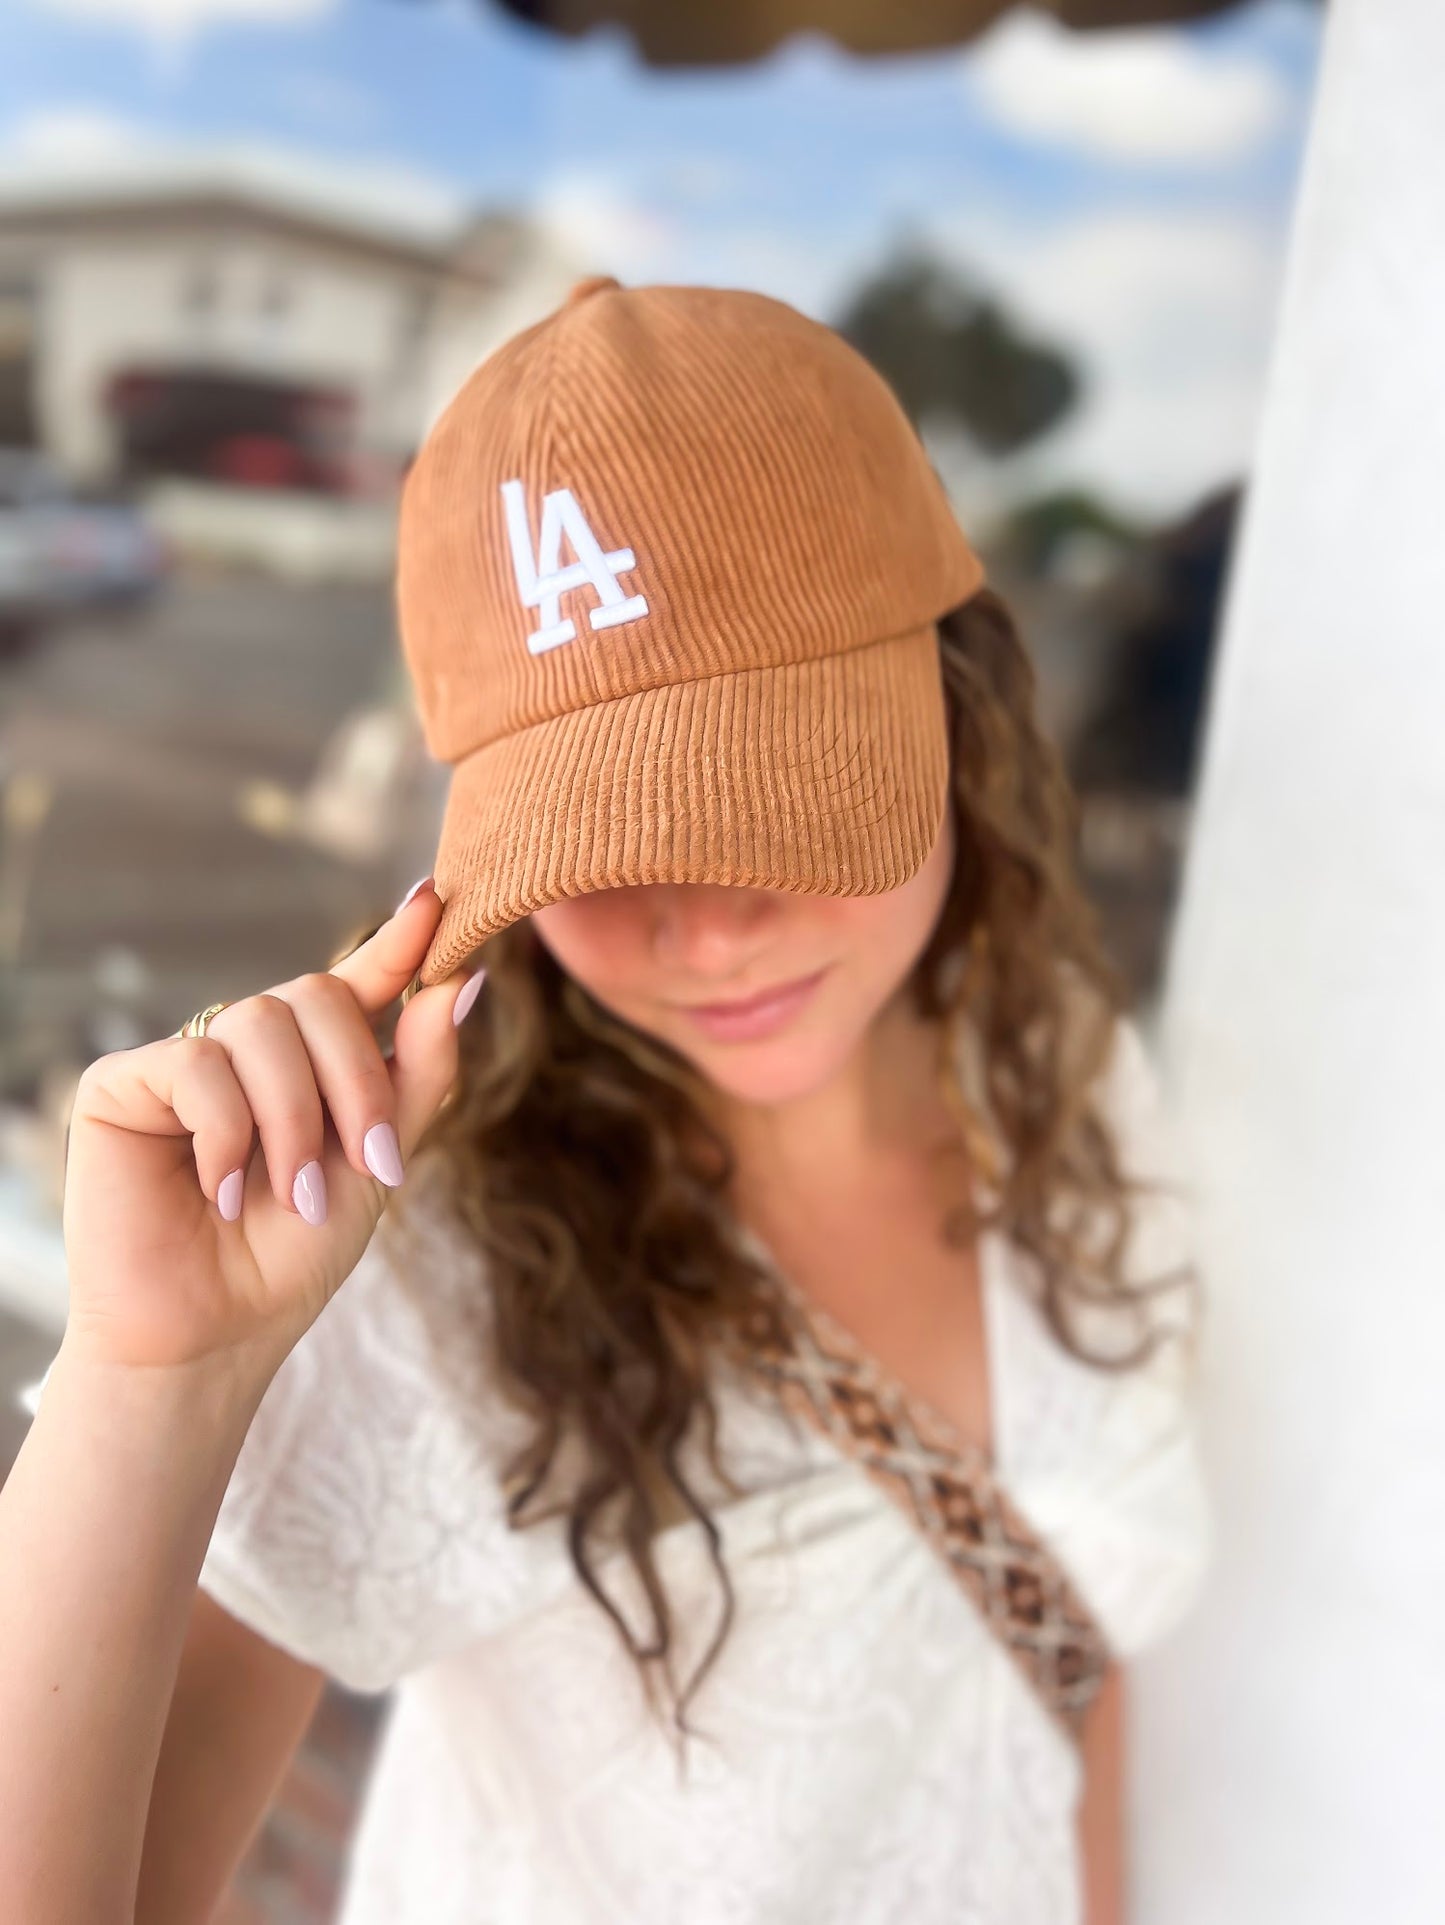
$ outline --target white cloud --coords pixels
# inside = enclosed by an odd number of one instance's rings
[[[1165,514],[1187,506],[1205,490],[1244,471],[1250,463],[1271,342],[1282,264],[1279,237],[1249,220],[1218,213],[1115,213],[1088,214],[1032,233],[985,220],[960,220],[932,230],[940,248],[999,292],[1022,323],[1072,353],[1087,384],[1074,413],[1055,432],[987,480],[1011,494],[1068,479],[1102,486],[1141,512]]]
[[[90,23],[131,28],[160,39],[186,38],[206,26],[225,21],[239,21],[267,25],[285,25],[309,21],[331,10],[338,0],[31,0],[31,4]]]
[[[126,160],[155,150],[155,138],[141,126],[107,110],[83,104],[55,106],[33,112],[12,126],[0,141],[0,160],[8,172],[92,170],[117,159]]]
[[[30,4],[86,26],[117,29],[138,34],[149,46],[158,74],[175,84],[185,72],[188,55],[198,35],[214,25],[228,24],[288,28],[320,19],[340,5],[340,0],[30,0]]]
[[[473,210],[472,197],[449,181],[374,151],[353,157],[319,155],[305,148],[258,140],[189,142],[163,138],[135,123],[82,103],[58,104],[25,117],[0,136],[0,203],[18,198],[120,200],[149,193],[212,188],[245,193],[393,238],[443,243],[453,236]]]
[[[594,264],[590,271],[611,273],[628,285],[664,277],[670,262],[675,259],[679,237],[664,215],[630,192],[624,183],[600,171],[559,171],[545,178],[525,210],[565,254]]]
[[[1204,52],[1184,33],[1157,29],[1072,33],[1051,16],[1029,9],[1008,14],[960,62],[972,95],[996,122],[1022,138],[1067,145],[1121,162],[1210,164],[1244,157],[1281,125],[1292,108],[1290,94],[1273,70],[1241,54],[1219,55]]]
[[[705,157],[697,161],[696,177],[704,189],[697,208],[659,207],[621,173],[563,170],[543,179],[525,211],[572,259],[589,263],[587,271],[611,272],[626,284],[666,281],[759,289],[824,319],[842,302],[862,272],[855,248],[788,226],[723,217],[713,194],[723,170],[734,171],[730,159],[719,162],[716,176]],[[677,188],[678,174],[669,176],[669,193]]]

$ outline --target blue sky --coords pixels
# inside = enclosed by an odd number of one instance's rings
[[[537,34],[480,0],[8,0],[0,33],[0,171],[103,165],[130,146],[244,143],[338,171],[420,217],[471,201],[530,206],[559,229],[586,262],[632,280],[669,278],[761,286],[826,317],[907,224],[1002,291],[1026,321],[1070,344],[1094,376],[1083,417],[1041,455],[1059,474],[1093,478],[1140,505],[1177,506],[1247,457],[1318,58],[1320,13],[1305,0],[1267,0],[1194,28],[1070,37],[1039,13],[1017,12],[965,53],[860,61],[817,36],[800,37],[752,68],[694,73],[649,71],[619,32],[568,43]]]

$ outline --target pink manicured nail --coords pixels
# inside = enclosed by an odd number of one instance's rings
[[[400,913],[418,893],[422,889],[433,880],[432,874],[428,874],[415,882],[407,893],[398,904],[394,914]]]
[[[327,1220],[327,1195],[324,1174],[321,1164],[313,1159],[299,1170],[293,1185],[293,1200],[298,1211],[307,1222],[318,1227]]]
[[[363,1143],[364,1159],[369,1170],[382,1182],[392,1187],[399,1186],[404,1179],[399,1146],[393,1127],[389,1123],[383,1122],[372,1126],[366,1133]]]
[[[244,1189],[244,1170],[237,1168],[228,1174],[219,1185],[216,1200],[222,1218],[228,1221],[235,1221],[241,1212]]]
[[[454,1006],[453,1017],[454,1026],[460,1024],[472,1007],[480,991],[487,972],[484,965],[476,970],[463,987]]]

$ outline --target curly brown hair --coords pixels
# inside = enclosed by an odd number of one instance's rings
[[[700,1072],[676,1051],[606,1012],[559,966],[524,919],[483,944],[488,991],[461,1034],[462,1063],[451,1096],[418,1145],[444,1173],[444,1203],[484,1252],[498,1387],[533,1421],[530,1439],[503,1472],[514,1529],[566,1510],[568,1547],[576,1572],[632,1652],[652,1711],[658,1710],[656,1667],[665,1669],[679,1737],[694,1735],[684,1714],[733,1623],[734,1599],[715,1524],[682,1472],[680,1444],[700,1416],[709,1462],[725,1489],[737,1489],[717,1455],[717,1418],[705,1366],[719,1320],[745,1314],[768,1281],[714,1206],[734,1177],[733,1155],[699,1106]],[[1153,1186],[1127,1172],[1092,1088],[1128,1000],[1075,871],[1078,808],[1059,755],[1036,721],[1036,672],[1006,603],[987,587],[937,622],[950,734],[956,858],[943,909],[908,983],[919,1017],[938,1023],[940,1075],[974,1167],[990,1179],[994,1203],[965,1207],[944,1228],[956,1242],[996,1225],[1034,1258],[1042,1309],[1061,1343],[1100,1368],[1128,1369],[1146,1354],[1152,1338],[1106,1356],[1083,1347],[1074,1313],[1082,1304],[1126,1305],[1181,1278],[1126,1281],[1121,1271],[1133,1193]],[[672,1676],[673,1617],[652,1553],[665,1499],[702,1526],[724,1597],[719,1629],[683,1694]],[[597,1578],[599,1556],[619,1539],[649,1603],[654,1635],[641,1643]],[[569,1426],[583,1442],[586,1474],[562,1505],[524,1515],[549,1479]],[[399,1192],[382,1224],[406,1236],[405,1192]],[[397,1271],[424,1295],[425,1278],[403,1258]],[[1084,1227],[1104,1221],[1103,1248],[1085,1244]],[[607,1537],[607,1510],[618,1510],[616,1541]]]

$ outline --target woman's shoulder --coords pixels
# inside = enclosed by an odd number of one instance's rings
[[[1185,1150],[1182,1126],[1148,1020],[1125,1012],[1114,1019],[1105,1059],[1095,1081],[1096,1110],[1108,1127],[1119,1172],[1126,1185],[1125,1228],[1120,1271],[1122,1281],[1140,1292],[1141,1326],[1154,1340],[1160,1361],[1145,1381],[1166,1381],[1182,1395],[1197,1361],[1205,1283],[1197,1265],[1199,1229],[1197,1190]]]
[[[1127,1146],[1146,1162],[1171,1160],[1173,1128],[1168,1094],[1156,1035],[1157,1015],[1153,1006],[1118,1004],[1072,965],[1060,967],[1061,1006],[1060,1053],[1066,1081],[1082,1081],[1105,1112],[1111,1125],[1127,1139]]]
[[[1182,1133],[1145,1023],[1127,1013],[1116,1015],[1098,1059],[1091,1094],[1112,1135],[1119,1169],[1132,1183],[1119,1269],[1120,1280],[1140,1292],[1123,1318],[1105,1303],[1076,1305],[1070,1330],[1085,1350],[1118,1358],[1141,1342],[1148,1346],[1136,1363],[1100,1365],[1074,1353],[1053,1330],[1028,1280],[1029,1258],[1007,1248],[1003,1268],[1020,1287],[1001,1293],[999,1348],[1005,1375],[1001,1453],[1010,1484],[1083,1585],[1119,1655],[1129,1654],[1163,1634],[1191,1602],[1211,1555],[1212,1528],[1200,1451],[1198,1394],[1204,1281],[1197,1267],[1197,1219],[1193,1185],[1181,1151]]]

